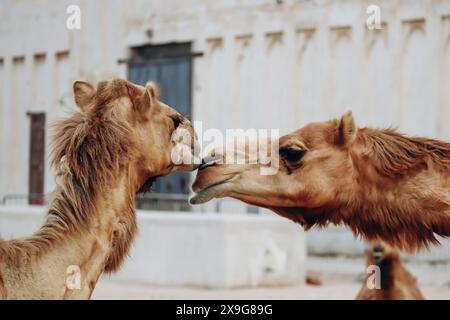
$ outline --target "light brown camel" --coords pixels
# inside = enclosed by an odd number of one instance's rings
[[[356,127],[351,111],[340,119],[310,124],[279,139],[279,169],[275,175],[261,175],[261,163],[229,164],[226,158],[231,152],[227,151],[222,164],[203,164],[199,170],[192,189],[197,193],[191,200],[192,204],[202,203],[214,198],[229,196],[250,204],[268,208],[280,215],[296,222],[308,229],[315,225],[324,226],[330,223],[347,225],[354,233],[372,241],[381,240],[395,247],[411,251],[437,243],[436,234],[445,237],[450,236],[450,144],[442,141],[402,135],[391,129],[383,130]],[[216,157],[220,158],[220,149]]]
[[[378,243],[372,245],[366,253],[368,266],[376,266],[379,268],[380,276],[379,288],[369,288],[368,283],[369,278],[374,276],[374,274],[368,274],[356,298],[358,300],[423,300],[424,298],[417,285],[416,279],[404,266],[401,261],[401,257],[397,251],[389,246]]]
[[[173,133],[181,128],[190,133],[193,138],[183,145],[191,151],[196,143],[191,123],[173,109],[157,100],[157,87],[149,83],[145,88],[120,79],[114,79],[98,83],[97,89],[87,82],[78,81],[74,83],[75,102],[81,110],[55,124],[55,133],[52,146],[52,163],[57,179],[57,185],[43,226],[32,236],[21,239],[0,242],[0,299],[89,299],[102,272],[113,272],[119,269],[128,253],[137,230],[134,202],[135,194],[140,190],[147,189],[156,177],[166,175],[178,170],[194,170],[194,165],[173,165],[171,152],[178,145],[171,138]],[[67,280],[79,267],[80,286],[67,286]]]

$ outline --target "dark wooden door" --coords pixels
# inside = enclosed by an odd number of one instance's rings
[[[190,55],[190,44],[168,44],[170,45],[148,46],[133,49],[133,58],[128,65],[128,79],[132,82],[137,84],[144,85],[149,81],[154,81],[160,86],[161,92],[160,100],[177,110],[177,111],[190,119],[191,113],[191,91],[192,69],[192,58]],[[189,194],[189,174],[178,172],[167,177],[159,178],[154,185],[154,191],[157,193],[174,194]]]
[[[29,197],[28,202],[31,204],[43,204],[44,194],[44,179],[45,157],[45,126],[46,120],[45,113],[30,113],[30,133],[29,166]]]

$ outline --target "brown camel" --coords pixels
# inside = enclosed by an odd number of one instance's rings
[[[423,300],[424,298],[417,285],[416,279],[403,265],[398,251],[386,245],[380,243],[372,245],[366,254],[368,266],[378,266],[380,274],[380,284],[379,288],[369,288],[368,283],[369,278],[374,275],[368,274],[356,298],[358,300]]]
[[[120,79],[99,82],[97,89],[87,82],[79,81],[74,83],[75,102],[80,109],[68,118],[60,121],[55,126],[55,133],[52,146],[52,165],[56,173],[57,185],[43,226],[32,236],[21,239],[6,241],[0,239],[0,299],[89,299],[99,277],[104,271],[113,272],[118,270],[126,257],[137,230],[134,202],[135,195],[139,190],[148,189],[156,177],[166,175],[178,170],[192,170],[196,167],[191,164],[174,165],[171,160],[173,151],[179,146],[171,137],[180,130],[191,133],[192,139],[182,145],[191,152],[196,142],[190,122],[173,109],[158,100],[157,86],[149,83],[145,88]],[[79,286],[67,286],[68,278],[75,276],[74,272],[81,277]]]
[[[197,194],[191,200],[192,204],[202,203],[214,198],[229,196],[250,204],[268,208],[280,215],[296,222],[308,229],[315,225],[324,226],[330,223],[347,225],[354,233],[372,241],[381,240],[395,247],[411,251],[438,243],[435,234],[446,237],[450,235],[450,143],[431,139],[405,136],[391,129],[382,130],[356,127],[352,114],[348,112],[341,119],[309,124],[302,128],[279,139],[279,169],[275,175],[261,175],[262,164],[248,161],[244,164],[230,164],[226,157],[233,152],[225,152],[223,163],[205,163],[200,168],[192,188]],[[221,158],[220,149],[214,157]],[[235,150],[251,150],[242,147]]]

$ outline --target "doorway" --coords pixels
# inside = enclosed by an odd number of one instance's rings
[[[30,136],[29,159],[29,179],[28,204],[41,205],[44,203],[44,182],[45,160],[45,131],[46,117],[45,113],[28,113],[30,120]]]

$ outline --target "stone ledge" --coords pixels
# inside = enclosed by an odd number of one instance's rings
[[[133,246],[131,253],[120,272],[111,276],[113,279],[159,285],[171,285],[213,288],[226,288],[292,285],[303,284],[306,270],[306,243],[304,231],[295,224],[279,217],[267,215],[200,213],[177,213],[150,211],[137,211],[139,234]],[[45,211],[44,207],[0,207],[0,234],[6,239],[29,235],[36,230],[42,222]]]

